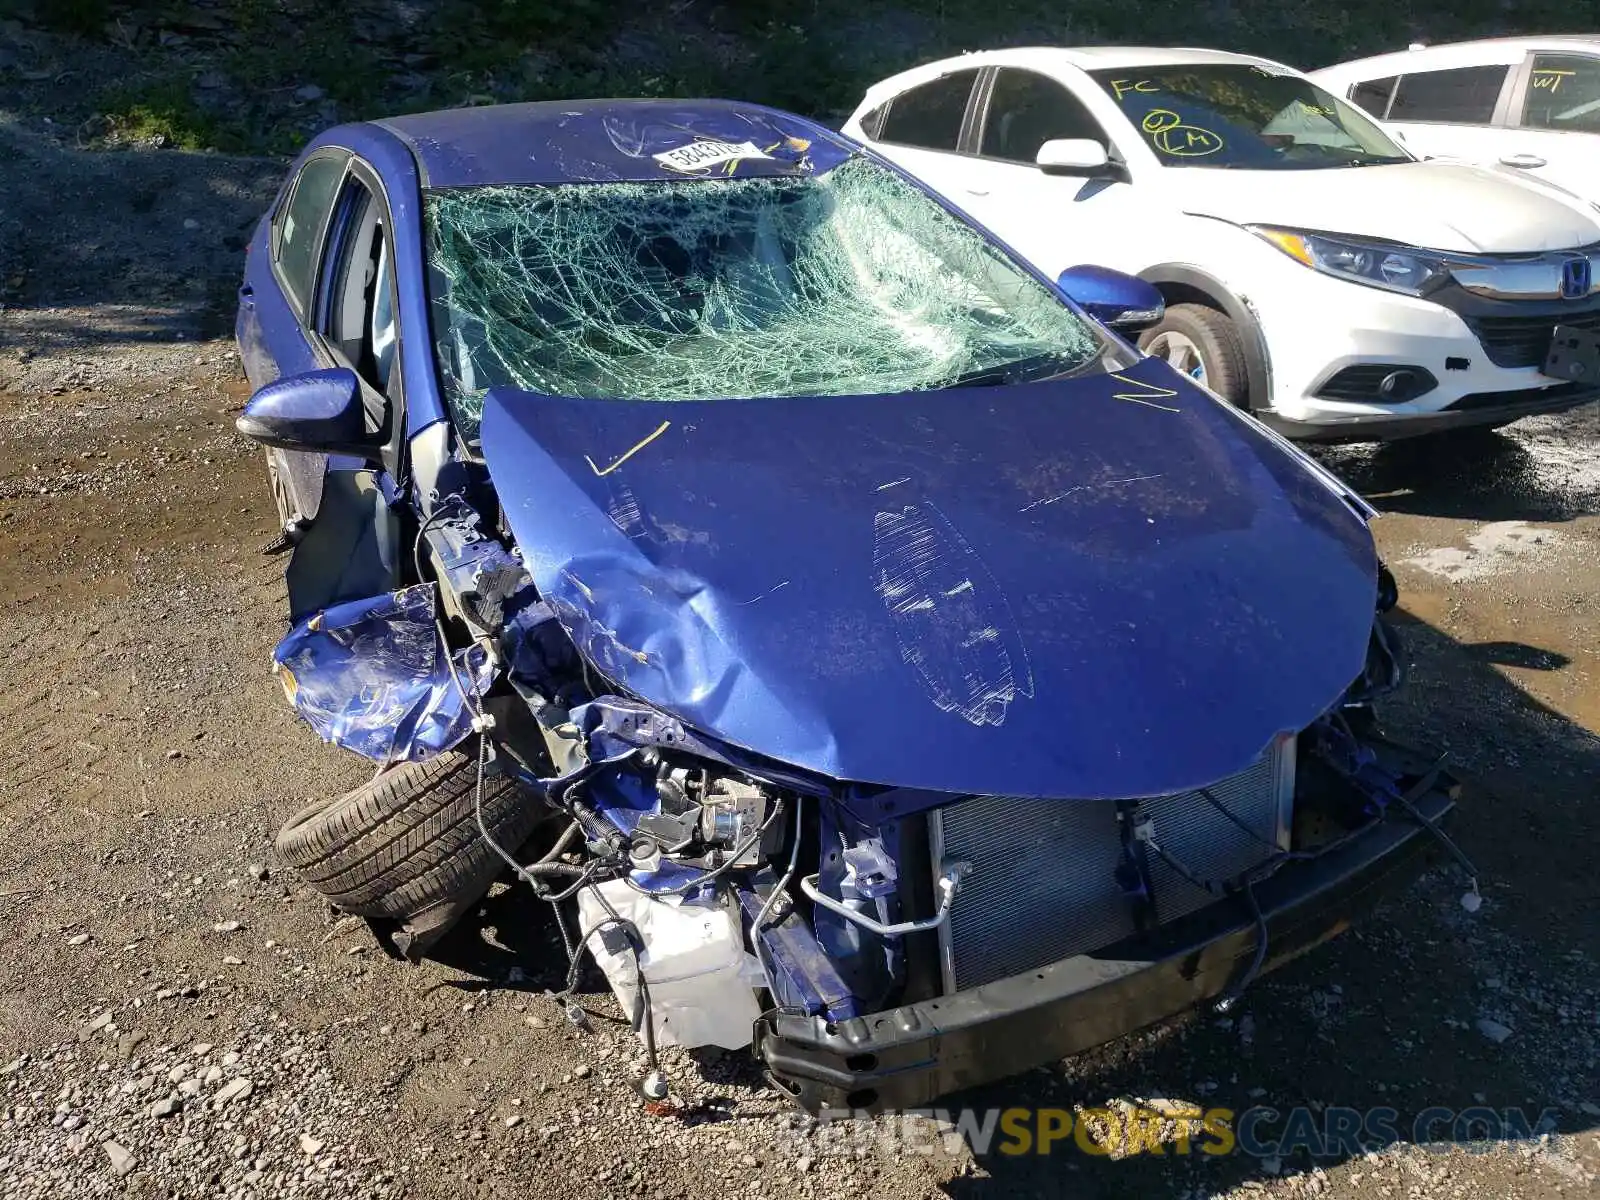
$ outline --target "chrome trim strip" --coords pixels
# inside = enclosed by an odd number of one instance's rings
[[[1508,300],[1564,300],[1578,302],[1600,294],[1600,253],[1590,246],[1566,252],[1556,251],[1528,257],[1491,259],[1450,259],[1447,264],[1454,279],[1466,291],[1485,298]],[[1590,266],[1590,289],[1584,296],[1565,296],[1562,290],[1564,265],[1574,258],[1587,258]]]

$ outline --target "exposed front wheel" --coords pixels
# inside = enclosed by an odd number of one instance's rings
[[[1165,361],[1174,368],[1241,408],[1247,407],[1248,384],[1241,338],[1233,322],[1220,311],[1195,303],[1179,303],[1167,308],[1162,320],[1142,334],[1138,345],[1145,353]]]
[[[486,892],[505,864],[498,851],[484,841],[479,823],[478,766],[474,756],[452,749],[428,761],[396,764],[343,796],[318,801],[290,817],[275,842],[280,859],[336,906],[355,915],[401,922],[408,958],[421,954]],[[482,823],[501,850],[514,854],[548,810],[538,798],[501,775],[485,780],[482,797]]]
[[[266,459],[269,485],[277,513],[280,528],[285,528],[296,514],[293,502],[289,495],[286,475],[281,464],[281,452],[273,448],[266,448],[264,452]]]

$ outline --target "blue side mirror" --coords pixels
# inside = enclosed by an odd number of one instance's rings
[[[311,371],[278,379],[255,392],[236,421],[236,429],[247,438],[265,446],[293,451],[370,457],[379,446],[379,438],[367,432],[361,386],[357,375],[347,367]]]
[[[1156,324],[1164,316],[1164,298],[1155,286],[1133,276],[1100,266],[1086,264],[1068,268],[1059,275],[1057,283],[1060,290],[1094,319],[1111,328],[1121,331],[1136,331]]]

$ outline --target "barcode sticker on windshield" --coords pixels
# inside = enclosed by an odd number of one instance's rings
[[[678,148],[654,154],[653,158],[666,168],[684,173],[698,173],[727,162],[753,158],[768,159],[772,157],[749,141],[737,144],[712,140],[700,140]]]

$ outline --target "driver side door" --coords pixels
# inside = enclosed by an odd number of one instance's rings
[[[359,377],[366,427],[380,446],[371,460],[345,455],[324,455],[319,504],[315,515],[295,545],[286,573],[292,621],[335,603],[374,596],[397,589],[404,574],[400,517],[405,463],[404,388],[400,360],[393,222],[380,178],[359,159],[352,159],[332,204],[320,250],[315,287],[304,312],[302,330],[318,367],[348,367]]]
[[[245,276],[239,291],[236,336],[241,359],[253,390],[281,378],[326,366],[308,329],[323,255],[324,236],[349,167],[349,152],[329,145],[310,153],[286,184],[276,205],[259,227],[247,253]],[[279,538],[266,549],[276,554],[292,546],[317,515],[321,501],[326,455],[270,448],[265,452],[271,488],[282,528]]]

